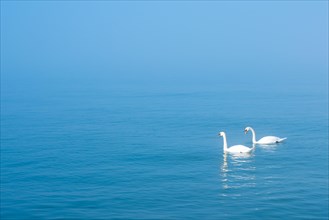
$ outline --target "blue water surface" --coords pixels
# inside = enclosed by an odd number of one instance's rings
[[[328,103],[327,86],[285,84],[263,85],[238,83],[180,84],[143,83],[117,84],[99,81],[95,82],[85,80],[54,83],[27,82],[19,87],[7,87],[2,91],[1,118],[1,219],[224,219],[328,219]],[[229,145],[240,144],[251,146],[251,134],[243,135],[245,126],[253,126],[259,139],[266,134],[289,138],[283,143],[272,146],[258,146],[250,156],[238,157],[223,154],[223,139],[217,135],[220,130],[226,132]]]

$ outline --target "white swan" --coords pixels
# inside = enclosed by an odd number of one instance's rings
[[[219,135],[223,137],[223,148],[224,152],[232,153],[232,154],[249,153],[254,149],[252,148],[251,148],[241,145],[235,145],[228,148],[227,145],[226,135],[225,132],[220,132]]]
[[[256,135],[254,129],[250,127],[246,127],[244,131],[245,133],[245,134],[250,130],[252,133],[252,143],[255,144],[272,144],[279,143],[286,139],[288,138],[281,138],[274,136],[266,136],[262,138],[257,141],[256,140]]]

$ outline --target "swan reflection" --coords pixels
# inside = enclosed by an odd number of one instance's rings
[[[223,155],[223,162],[220,167],[220,172],[222,185],[223,189],[232,189],[242,188],[255,187],[256,183],[255,176],[255,172],[256,168],[254,164],[254,154],[245,154],[233,155],[225,153]]]
[[[267,144],[268,145],[263,144],[260,144],[256,146],[263,151],[270,152],[275,152],[277,150],[278,146],[279,145]]]

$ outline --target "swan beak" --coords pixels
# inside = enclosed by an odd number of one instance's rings
[[[246,130],[244,130],[244,132],[246,135],[248,131]]]

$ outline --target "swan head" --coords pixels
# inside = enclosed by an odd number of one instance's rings
[[[250,127],[246,127],[244,131],[245,135],[251,128]]]
[[[226,134],[223,132],[219,132],[218,136],[219,135],[220,136],[224,136]]]

